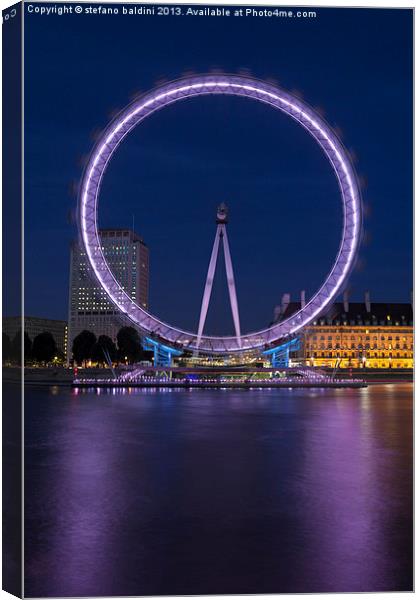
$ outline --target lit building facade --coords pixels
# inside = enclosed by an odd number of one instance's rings
[[[410,303],[371,303],[368,294],[364,303],[343,302],[334,304],[325,315],[301,331],[301,349],[299,358],[308,366],[338,368],[413,369],[413,311]],[[290,315],[300,308],[300,303],[289,303],[282,318]]]
[[[55,341],[58,350],[66,357],[67,351],[67,336],[68,338],[67,322],[62,320],[49,319],[40,317],[25,316],[24,321],[24,330],[28,335],[32,342],[36,336],[42,333],[47,332],[51,333]],[[22,329],[22,317],[5,317],[3,320],[2,330],[9,338],[12,341],[18,331]]]
[[[115,341],[118,331],[126,323],[118,310],[109,299],[106,293],[97,282],[92,272],[84,249],[78,242],[74,242],[71,247],[70,268],[69,303],[69,319],[68,348],[67,359],[71,360],[73,339],[82,331],[87,330],[91,331],[97,336],[106,335]],[[108,229],[100,231],[103,252],[112,272],[119,283],[130,297],[144,308],[148,309],[149,283],[149,251],[143,240],[133,231],[126,229]]]

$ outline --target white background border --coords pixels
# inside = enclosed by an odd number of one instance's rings
[[[204,6],[213,5],[243,5],[289,7],[336,7],[397,8],[414,8],[414,0],[410,2],[394,0],[383,0],[379,3],[371,0],[360,0],[356,1],[340,0],[335,3],[321,0],[315,1],[308,0],[301,2],[290,0],[288,3],[256,0],[232,0],[228,1],[222,0],[212,0],[191,2],[187,0],[163,0],[160,4],[198,4]],[[407,598],[406,593],[379,593],[373,595],[377,598],[382,597],[388,600],[402,600]],[[358,594],[315,594],[317,598],[334,598],[343,597],[348,598],[360,596]],[[415,250],[415,281],[417,283],[420,270],[419,249],[418,244]],[[420,161],[419,154],[415,146],[415,157],[414,172],[420,172]],[[16,3],[12,0],[0,0],[0,8],[3,10]],[[419,211],[416,212],[414,221],[415,229],[420,232],[419,224],[420,220]],[[0,600],[10,600],[13,596],[5,592],[0,591]],[[415,43],[415,65],[419,65],[419,48]],[[415,491],[417,500],[415,510],[420,502],[418,485],[416,480]],[[270,598],[294,598],[294,595],[271,595]],[[419,99],[418,88],[418,78],[415,78],[415,98]],[[94,4],[117,3],[110,0],[103,0],[90,3]],[[418,122],[415,122],[415,139],[417,143],[419,130]],[[415,11],[415,31],[418,31],[418,11]],[[159,3],[148,0],[141,0],[142,5]],[[415,538],[417,548],[420,539],[418,529]],[[417,426],[418,416],[417,411],[415,411],[415,423]],[[251,598],[267,598],[262,595],[255,595]],[[244,596],[227,596],[232,599],[241,598]],[[415,459],[417,464],[418,447],[416,448]],[[418,198],[417,189],[415,191],[415,202]],[[2,282],[0,282],[0,305],[1,303],[1,289]],[[217,598],[221,596],[207,596],[206,598]],[[131,3],[136,4],[130,0],[126,0],[125,4]],[[416,300],[415,309],[420,305]],[[51,5],[56,2],[48,0]],[[2,251],[0,244],[0,259]],[[0,212],[0,226],[2,216]],[[0,174],[2,172],[0,162]],[[414,574],[417,575],[417,567]],[[416,389],[416,400],[418,394]],[[0,492],[1,490],[1,479],[0,481]],[[414,107],[417,108],[417,101]]]

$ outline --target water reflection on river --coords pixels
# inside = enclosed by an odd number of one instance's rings
[[[28,388],[25,409],[26,433],[26,528],[25,547],[27,596],[133,595],[408,590],[412,587],[412,384],[375,385],[362,390],[73,390],[61,388]]]

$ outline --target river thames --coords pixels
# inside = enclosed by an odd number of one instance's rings
[[[401,591],[412,590],[412,384],[372,385],[361,390],[86,390],[52,387],[27,387],[25,405],[25,596],[77,596],[318,592]]]

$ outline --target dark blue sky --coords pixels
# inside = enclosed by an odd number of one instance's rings
[[[317,19],[273,19],[107,16],[26,16],[25,140],[26,147],[26,314],[67,318],[69,243],[77,235],[73,215],[76,204],[75,189],[82,172],[83,158],[91,149],[94,132],[106,126],[112,112],[125,106],[135,92],[150,90],[162,79],[175,79],[187,71],[206,72],[214,68],[233,73],[246,68],[255,77],[276,79],[286,89],[299,91],[310,105],[322,108],[329,124],[340,128],[345,145],[355,154],[358,173],[365,180],[364,195],[366,240],[350,282],[352,298],[360,298],[366,288],[375,301],[409,301],[412,284],[412,15],[409,10],[341,9],[317,9]],[[177,325],[196,329],[202,292],[215,231],[215,207],[223,200],[230,206],[229,233],[244,331],[267,325],[283,291],[297,298],[301,288],[312,294],[328,272],[338,247],[341,225],[340,199],[333,173],[314,141],[290,119],[264,106],[239,98],[210,97],[185,101],[153,116],[128,137],[113,159],[105,177],[100,204],[100,226],[131,226],[133,214],[136,228],[151,249],[151,311]],[[230,333],[232,328],[221,261],[208,320],[208,333]]]

